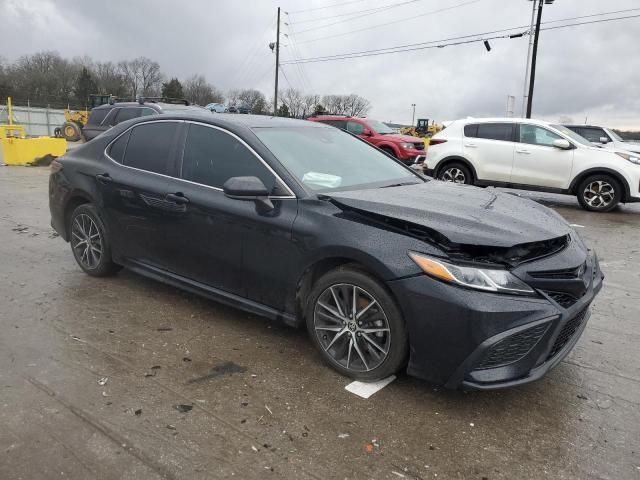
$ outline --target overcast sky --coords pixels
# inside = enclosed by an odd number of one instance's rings
[[[233,0],[184,0],[180,2],[164,0],[0,0],[2,31],[0,55],[10,60],[40,50],[55,50],[67,57],[89,55],[95,59],[116,61],[144,55],[158,61],[166,75],[182,78],[200,72],[219,89],[258,87],[270,98],[273,94],[274,58],[267,44],[275,39],[275,8],[282,6],[282,37],[281,61],[431,41],[527,25],[530,21],[532,3],[527,0],[399,0]],[[440,121],[469,116],[505,116],[508,95],[515,95],[516,115],[520,115],[528,38],[491,40],[491,53],[478,43],[346,60],[283,66],[286,78],[281,75],[281,87],[291,86],[312,93],[360,94],[372,102],[371,116],[386,121],[411,122],[411,103],[416,103],[416,117]],[[533,116],[549,120],[597,123],[622,128],[640,128],[640,17],[624,20],[541,32]],[[639,8],[616,16],[640,14],[639,0],[557,0],[543,9],[543,22],[610,11]],[[405,5],[366,15],[372,8],[401,3]],[[362,17],[339,16],[359,11]],[[605,17],[593,17],[576,21],[586,21]]]

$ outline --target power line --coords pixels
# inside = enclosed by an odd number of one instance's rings
[[[318,57],[307,58],[298,60],[301,63],[312,63],[382,55],[435,48],[443,48],[447,46],[452,46],[470,43],[483,42],[487,40],[518,37],[523,35],[521,33],[508,35],[485,36],[493,33],[508,32],[528,27],[526,26],[520,26],[491,32],[487,32],[426,42],[418,44],[410,44],[374,50],[355,52]],[[552,30],[571,27],[640,17],[640,14],[606,19],[604,19],[582,22],[543,28],[540,30]],[[294,61],[290,61],[285,63],[290,65]],[[480,38],[471,38],[473,37],[482,37]]]
[[[298,44],[315,42],[317,41],[344,36],[384,26],[395,24],[422,17],[458,8],[472,4],[477,3],[482,0],[472,0],[467,2],[423,13],[419,15],[415,15],[411,17],[407,17],[393,21],[374,25],[338,34],[306,40],[298,43]]]
[[[389,5],[380,7],[368,13],[358,12],[359,14],[350,18],[339,20],[335,22],[306,29],[294,32],[298,34],[302,34],[307,32],[330,27],[338,24],[364,17],[368,16],[373,15],[380,12],[401,6],[418,2],[424,0],[408,0],[398,4]]]
[[[341,7],[349,4],[360,3],[366,0],[351,0],[351,1],[335,3],[335,4],[328,5],[307,9],[297,10],[286,12],[284,13],[300,13],[319,10],[329,8],[337,7]]]
[[[384,10],[388,8],[393,8],[397,6],[401,6],[408,3],[412,3],[412,1],[408,1],[397,4],[387,5],[383,5],[369,9],[355,11],[351,12],[320,17],[299,21],[295,20],[295,25],[313,22],[335,18],[347,16],[356,15],[368,12]]]

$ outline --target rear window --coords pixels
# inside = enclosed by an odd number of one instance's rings
[[[506,141],[513,141],[514,124],[508,123],[482,123],[477,125],[477,131],[476,138]]]
[[[107,114],[111,109],[95,109],[90,112],[89,118],[87,123],[91,125],[99,125],[103,121]]]
[[[464,130],[464,135],[467,137],[471,137],[473,138],[477,137],[478,125],[479,124],[468,124],[470,125],[465,125]]]
[[[136,118],[140,116],[142,112],[141,113],[141,108],[135,107],[129,107],[125,108],[121,108],[115,120],[115,123],[118,124],[128,120]]]
[[[170,175],[172,170],[170,164],[171,153],[173,149],[175,136],[177,131],[178,123],[174,122],[154,122],[136,126],[132,129],[124,157],[124,165],[164,175]]]

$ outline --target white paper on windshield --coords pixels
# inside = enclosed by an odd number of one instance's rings
[[[310,186],[314,186],[322,188],[336,188],[340,186],[342,181],[342,177],[334,175],[316,172],[308,172],[303,175],[302,182]]]

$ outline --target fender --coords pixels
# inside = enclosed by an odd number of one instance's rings
[[[619,172],[607,167],[593,167],[586,170],[579,172],[570,184],[568,191],[574,194],[577,194],[576,190],[578,186],[587,176],[600,173],[605,173],[610,175],[620,182],[624,190],[624,194],[621,200],[624,204],[631,196],[630,187],[626,179]]]
[[[386,148],[392,150],[395,157],[398,158],[400,154],[399,148],[398,148],[396,144],[386,141],[384,141],[374,146],[380,149]]]

